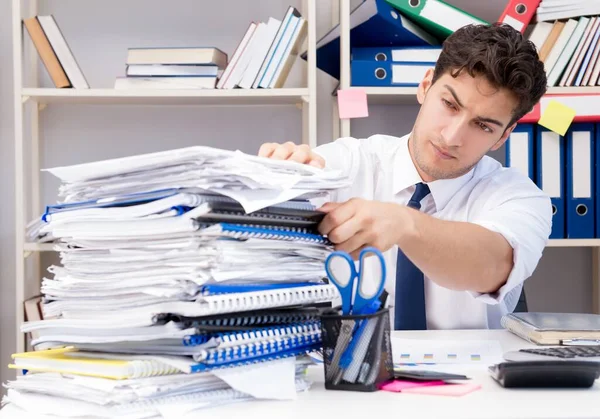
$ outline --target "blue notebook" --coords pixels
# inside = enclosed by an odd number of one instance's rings
[[[246,332],[224,335],[223,339],[230,339],[225,346],[200,351],[194,358],[198,363],[192,368],[193,372],[198,372],[221,368],[237,366],[302,355],[319,349],[322,343],[320,324],[317,323],[300,327],[280,328],[272,329],[270,333],[260,329],[253,333]],[[290,332],[292,333],[278,336],[275,330],[280,330],[284,333]]]

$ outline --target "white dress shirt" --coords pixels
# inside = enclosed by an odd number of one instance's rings
[[[502,167],[500,163],[491,157],[486,156],[468,173],[458,178],[438,180],[428,183],[431,193],[422,200],[421,211],[440,219],[475,223],[503,235],[513,249],[514,265],[506,283],[494,294],[483,294],[471,291],[455,291],[440,286],[425,276],[425,292],[427,325],[428,329],[448,329],[501,328],[500,320],[503,315],[513,311],[519,298],[524,281],[532,274],[538,263],[550,235],[552,218],[550,199],[530,179],[514,169]],[[383,135],[374,135],[366,139],[342,138],[313,150],[326,160],[326,166],[343,171],[351,177],[352,186],[337,191],[329,198],[334,201],[342,202],[354,197],[372,200],[392,202],[406,205],[415,190],[414,185],[422,181],[409,154],[408,145],[409,134],[401,138]],[[396,276],[397,245],[384,253],[386,265],[386,289],[389,293],[388,306],[393,307]],[[392,325],[394,311],[391,307],[390,312]]]

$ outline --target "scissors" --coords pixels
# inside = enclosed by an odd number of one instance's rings
[[[356,315],[374,313],[380,307],[379,298],[385,285],[386,271],[385,263],[383,255],[378,249],[371,247],[366,247],[360,252],[359,259],[359,267],[358,272],[352,258],[347,252],[339,251],[332,252],[326,259],[325,263],[325,267],[328,278],[339,290],[342,300],[342,314],[347,315],[351,314]],[[368,286],[364,286],[370,282],[365,278],[365,259],[370,256],[376,257],[373,271],[375,274],[375,281]],[[374,292],[369,292],[370,286],[374,286]]]

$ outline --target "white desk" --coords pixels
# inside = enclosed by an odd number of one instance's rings
[[[370,393],[325,390],[323,384],[323,365],[310,370],[309,377],[315,382],[310,390],[299,395],[298,399],[293,401],[255,401],[238,403],[201,411],[197,416],[203,419],[222,418],[264,419],[269,418],[288,418],[309,419],[325,417],[330,418],[357,418],[372,419],[384,417],[407,419],[412,418],[433,418],[437,419],[460,418],[486,419],[490,418],[507,419],[568,418],[573,419],[586,418],[600,418],[600,382],[590,389],[556,390],[503,389],[488,374],[485,368],[480,366],[464,372],[472,378],[472,382],[481,384],[482,389],[461,397],[455,397],[394,393],[381,391]],[[519,338],[506,331],[500,330],[486,331],[450,331],[396,332],[400,336],[409,338],[451,340],[462,339],[498,340],[505,351],[531,346]],[[7,406],[0,413],[0,419],[15,418],[32,418]]]

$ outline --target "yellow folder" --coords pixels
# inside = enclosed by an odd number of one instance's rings
[[[13,363],[8,366],[14,369],[22,369],[35,372],[51,372],[98,377],[119,380],[180,373],[180,370],[159,360],[151,359],[135,359],[132,355],[130,359],[113,359],[104,354],[80,351],[73,347],[60,348],[28,352],[12,354]]]

